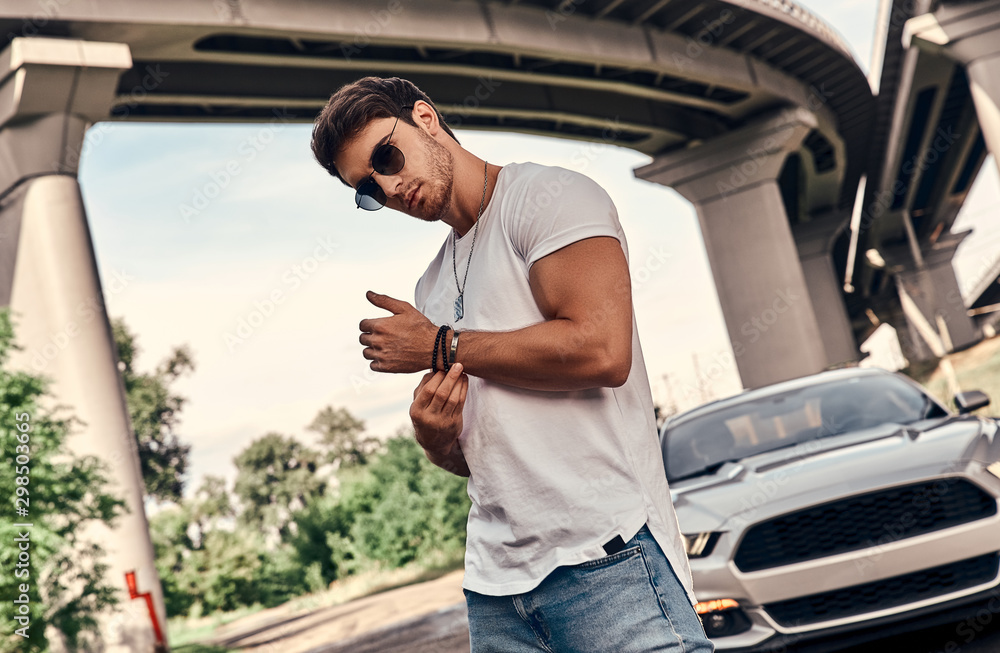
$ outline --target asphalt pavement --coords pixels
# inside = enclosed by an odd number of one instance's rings
[[[350,639],[312,649],[307,653],[470,653],[466,606],[461,603],[422,616],[392,624]],[[959,622],[924,630],[920,630],[858,646],[841,649],[846,653],[1000,653],[1000,614],[981,608]],[[783,653],[795,653],[791,648]]]

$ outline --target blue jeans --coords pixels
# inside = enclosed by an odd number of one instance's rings
[[[559,567],[528,593],[510,596],[489,596],[466,590],[472,653],[576,653],[646,653],[653,652],[686,653],[711,653],[714,649],[669,562],[645,525],[618,553],[578,565]]]

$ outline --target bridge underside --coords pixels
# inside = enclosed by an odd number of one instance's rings
[[[95,306],[99,318],[84,324],[47,371],[60,398],[89,424],[73,446],[108,460],[127,495],[133,514],[108,541],[130,544],[109,546],[117,586],[124,570],[136,569],[141,590],[150,585],[160,620],[166,618],[142,509],[141,482],[134,450],[76,175],[84,132],[94,121],[311,121],[335,89],[364,75],[404,76],[428,93],[453,127],[502,130],[615,144],[645,153],[652,161],[634,171],[637,177],[675,188],[695,204],[740,375],[751,388],[858,360],[858,339],[870,332],[876,312],[891,320],[903,294],[933,323],[943,320],[952,339],[965,335],[965,305],[949,312],[938,305],[953,281],[949,258],[961,237],[949,234],[955,216],[999,129],[976,127],[1000,122],[995,81],[982,57],[953,44],[967,43],[963,11],[997,3],[964,3],[957,14],[944,5],[935,13],[941,30],[925,24],[912,49],[902,48],[902,21],[891,22],[879,104],[847,47],[820,21],[788,0],[392,0],[378,7],[344,0],[164,0],[154,3],[91,0],[86,3],[5,0],[0,12],[0,170],[0,302],[21,315],[20,341],[27,353],[15,362],[30,369],[30,353],[42,350],[71,323],[77,306]],[[120,619],[104,651],[152,650],[153,631],[140,619]],[[861,174],[869,178],[866,200],[901,187],[888,206],[858,228],[856,248],[849,227]],[[940,131],[958,133],[932,162],[929,154]],[[855,291],[843,291],[847,275],[854,279]],[[885,255],[877,266],[868,250]]]
[[[832,246],[845,229],[865,160],[864,153],[874,102],[868,83],[844,44],[822,22],[789,2],[717,0],[606,0],[481,2],[440,0],[408,3],[400,0],[375,9],[361,3],[264,0],[216,3],[173,0],[139,8],[108,0],[62,6],[42,24],[22,20],[36,8],[32,1],[13,0],[0,9],[0,30],[92,42],[127,44],[133,61],[120,77],[107,119],[172,121],[311,120],[336,88],[365,74],[406,76],[429,94],[452,126],[512,131],[614,144],[651,155],[653,168],[662,172],[672,159],[713,154],[698,165],[701,187],[735,183],[744,191],[764,182],[778,201],[765,201],[767,216],[746,215],[747,225],[773,219],[776,231],[747,229],[741,244],[751,255],[743,266],[775,261],[798,282],[796,293],[818,293],[817,301],[799,301],[784,322],[802,333],[810,354],[790,357],[783,342],[754,342],[753,355],[736,357],[740,373],[748,387],[789,378],[857,359],[858,353],[838,284]],[[734,347],[742,324],[774,303],[772,282],[745,288],[746,270],[732,264],[722,243],[708,251],[718,286],[735,290],[719,295]],[[776,147],[760,141],[761,152],[732,151],[765,125],[791,117],[793,137]],[[708,242],[723,223],[704,219]],[[636,173],[652,182],[669,184],[668,175]],[[744,169],[734,178],[730,166]]]
[[[350,2],[164,2],[136,11],[113,2],[97,2],[86,8],[60,7],[60,15],[34,27],[38,34],[129,44],[134,65],[122,76],[111,118],[140,120],[223,121],[269,119],[276,108],[302,120],[311,120],[335,88],[365,74],[404,76],[417,82],[460,126],[511,130],[578,139],[601,139],[613,117],[621,124],[617,143],[653,155],[720,136],[775,108],[800,105],[826,109],[828,138],[843,138],[849,151],[863,149],[872,100],[862,75],[844,46],[822,23],[801,11],[797,18],[764,2],[609,0],[480,3],[444,1],[398,2],[376,9]],[[25,28],[19,11],[37,10],[35,3],[13,1],[0,11],[0,33],[17,34]],[[851,170],[847,178],[858,178],[861,159]],[[178,9],[186,15],[183,24],[176,20]]]
[[[977,89],[969,67],[989,62],[1000,21],[1000,3],[995,1],[966,3],[928,2],[910,13],[915,3],[897,0],[893,4],[876,113],[866,190],[862,207],[853,281],[858,290],[847,298],[856,333],[863,338],[882,320],[896,327],[907,359],[921,360],[976,343],[982,336],[980,325],[986,287],[964,294],[959,287],[951,261],[967,233],[952,233],[952,227],[990,149],[988,145],[989,105],[995,107],[995,100],[975,97]],[[928,339],[927,326],[934,327]]]

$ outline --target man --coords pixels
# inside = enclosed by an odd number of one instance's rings
[[[373,371],[409,373],[431,369],[416,387],[410,411],[417,439],[434,465],[469,478],[470,510],[464,582],[473,652],[586,651],[614,653],[658,651],[701,653],[713,649],[694,610],[690,575],[659,452],[652,401],[632,309],[626,242],[611,197],[588,177],[570,170],[531,163],[490,164],[463,149],[428,96],[406,79],[367,77],[338,89],[314,123],[312,150],[323,167],[354,189],[357,207],[375,211],[383,205],[429,222],[441,221],[453,228],[416,287],[415,305],[369,291],[368,300],[393,315],[360,322],[362,350]]]

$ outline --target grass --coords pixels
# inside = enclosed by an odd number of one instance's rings
[[[463,567],[464,559],[464,549],[447,552],[441,552],[431,557],[394,569],[375,567],[333,582],[326,590],[297,597],[271,610],[284,610],[291,614],[310,611],[340,604],[400,587],[433,580]],[[181,616],[168,619],[168,634],[172,650],[178,653],[219,653],[230,649],[205,645],[199,643],[211,640],[217,628],[264,610],[260,603],[242,609],[226,612],[219,612],[192,618]]]
[[[990,397],[992,404],[976,413],[995,415],[1000,404],[1000,336],[983,341],[963,351],[949,355],[961,391],[974,390],[981,390]],[[950,408],[954,409],[953,399],[949,392],[946,376],[937,362],[920,366],[913,366],[903,371],[920,383],[933,395]]]
[[[191,618],[183,616],[175,617],[168,619],[168,640],[171,646],[171,650],[180,653],[213,653],[230,650],[223,648],[202,645],[198,643],[210,638],[217,627],[261,611],[265,608],[259,603],[236,610],[224,612],[215,612],[204,616]]]
[[[463,567],[464,561],[464,549],[447,553],[440,553],[431,558],[419,561],[394,569],[375,568],[335,581],[323,592],[304,595],[291,600],[286,604],[294,610],[315,609],[335,605],[409,585],[433,580]]]

